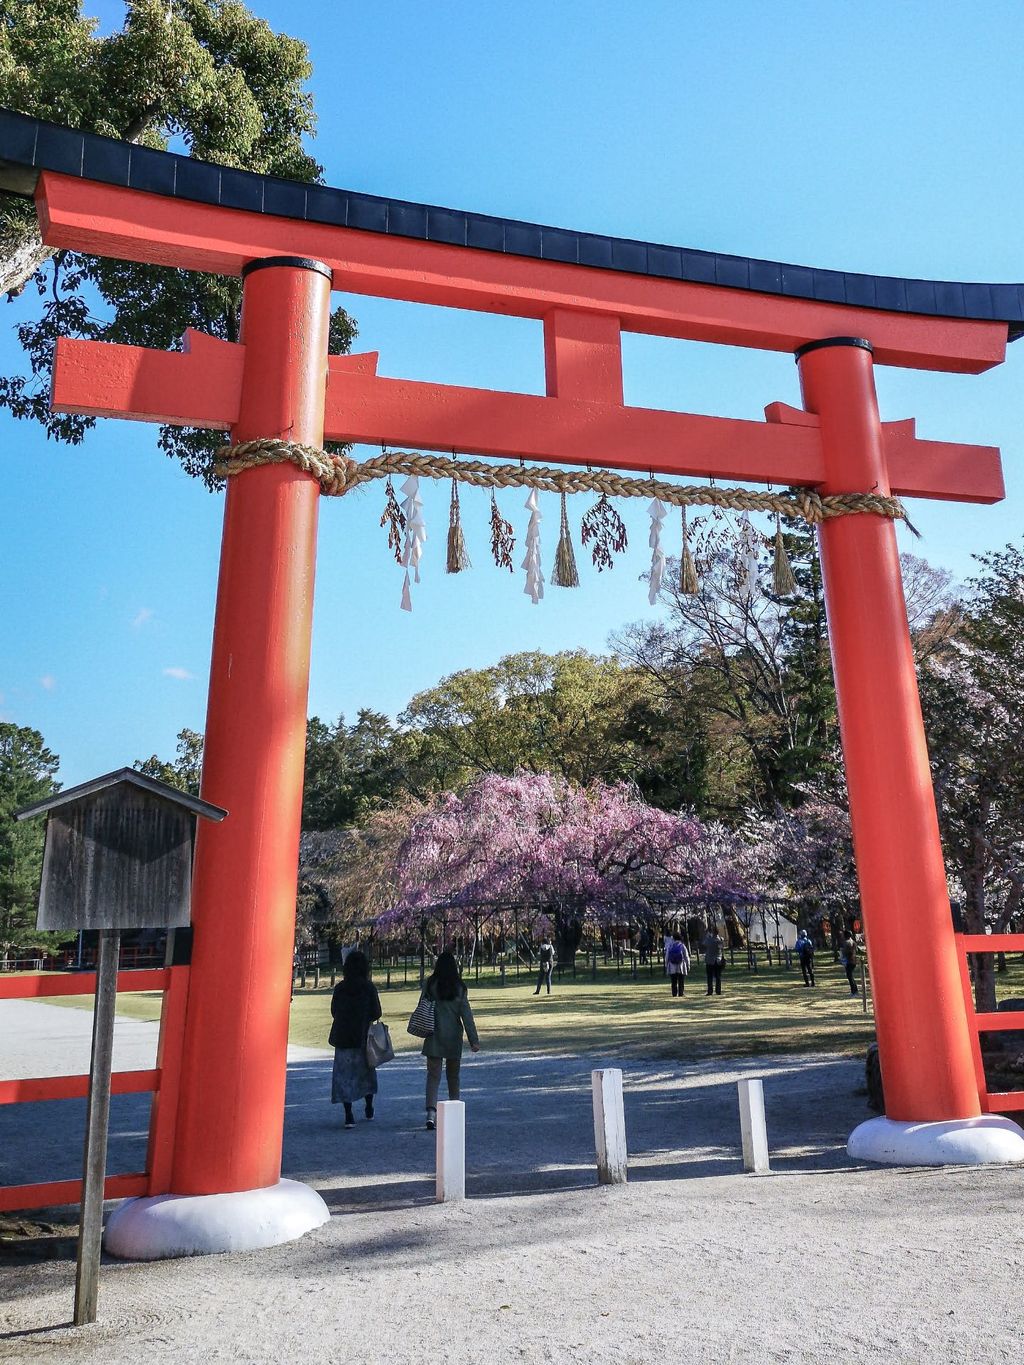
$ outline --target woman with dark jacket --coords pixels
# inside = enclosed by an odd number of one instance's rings
[[[449,1100],[458,1100],[460,1093],[460,1073],[464,1031],[474,1053],[479,1052],[479,1038],[457,960],[451,951],[443,951],[437,958],[434,970],[424,989],[424,995],[434,1002],[434,1032],[423,1041],[422,1053],[427,1059],[426,1108],[426,1126],[429,1131],[435,1128],[437,1103],[443,1060],[445,1067]]]
[[[369,964],[365,953],[352,949],[344,960],[341,979],[334,989],[331,1005],[333,1022],[328,1043],[335,1048],[331,1101],[344,1104],[346,1129],[354,1126],[353,1103],[360,1099],[364,1100],[366,1119],[372,1119],[374,1115],[373,1098],[378,1089],[376,1070],[368,1065],[366,1054],[366,1038],[370,1023],[382,1017],[382,1011],[378,992],[369,979]]]

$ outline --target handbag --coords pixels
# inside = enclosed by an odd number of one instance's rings
[[[365,1047],[367,1063],[370,1068],[376,1068],[393,1059],[395,1054],[388,1027],[381,1019],[371,1023],[368,1028]]]
[[[407,1030],[413,1036],[426,1039],[434,1033],[434,1002],[426,994],[422,995],[409,1020]]]

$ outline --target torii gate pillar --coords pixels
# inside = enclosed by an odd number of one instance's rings
[[[108,1221],[106,1246],[116,1254],[144,1259],[268,1246],[292,1240],[328,1220],[330,1212],[319,1194],[307,1185],[280,1178],[294,934],[296,873],[300,832],[319,492],[317,480],[288,463],[250,469],[228,482],[210,677],[202,792],[216,792],[231,814],[213,840],[201,826],[197,837],[193,912],[195,931],[182,1065],[187,1081],[181,1091],[170,1194],[127,1202]],[[242,322],[244,364],[234,442],[275,435],[320,448],[323,437],[332,272],[317,261],[279,256],[255,261],[245,269]]]
[[[1008,1120],[982,1115],[963,995],[893,520],[873,515],[836,517],[820,525],[818,534],[853,834],[885,1092],[886,1116],[860,1125],[850,1137],[850,1155],[907,1164],[1020,1160],[1020,1128]],[[796,352],[806,408],[819,417],[826,478],[819,492],[890,491],[869,343],[858,338],[836,337],[810,343]]]

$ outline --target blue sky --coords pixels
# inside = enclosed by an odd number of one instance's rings
[[[953,279],[1024,279],[1019,135],[1024,113],[1019,67],[1024,15],[1020,3],[681,3],[562,0],[558,3],[288,3],[257,0],[257,12],[310,45],[320,129],[314,148],[332,185],[642,239],[851,270]],[[70,783],[156,752],[170,757],[180,727],[203,728],[222,505],[157,451],[155,427],[104,421],[79,449],[64,449],[1,414],[4,516],[0,716],[41,729]],[[483,665],[514,649],[603,648],[610,630],[646,614],[646,524],[641,503],[623,508],[633,544],[611,574],[586,570],[579,592],[551,591],[537,608],[522,593],[522,580],[487,567],[486,495],[467,489],[462,506],[474,572],[453,578],[442,573],[447,489],[427,489],[428,553],[412,616],[398,610],[400,577],[379,531],[380,488],[323,503],[309,711],[331,718],[366,704],[395,714],[413,693],[457,668]],[[909,547],[962,576],[971,571],[970,552],[998,546],[1020,534],[1024,341],[997,370],[974,378],[878,369],[883,417],[917,417],[920,436],[1001,445],[1009,497],[995,509],[915,503],[910,512],[926,539]],[[379,349],[381,374],[541,393],[543,380],[540,324],[340,295],[361,326],[357,350]],[[623,350],[628,403],[757,418],[768,401],[800,401],[791,357],[629,336]],[[29,299],[0,308],[0,366],[19,363],[12,327],[32,308]],[[554,553],[558,503],[545,500],[545,565]],[[523,495],[504,495],[503,510],[524,534]],[[93,4],[104,28],[120,22],[121,5]]]

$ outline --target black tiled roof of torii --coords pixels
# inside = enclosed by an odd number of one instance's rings
[[[1024,334],[1024,284],[934,281],[870,275],[807,267],[581,232],[414,203],[242,171],[75,130],[0,109],[0,189],[31,196],[39,171],[46,170],[180,199],[486,251],[797,298],[922,315],[1006,323],[1011,341]]]

